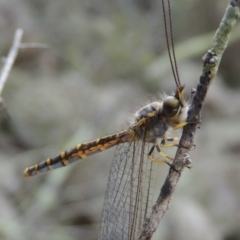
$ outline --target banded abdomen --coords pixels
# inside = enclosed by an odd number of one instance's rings
[[[115,134],[111,135],[88,142],[80,144],[79,144],[74,148],[68,151],[63,151],[62,153],[55,157],[47,159],[47,160],[40,163],[32,166],[25,169],[24,174],[26,177],[30,177],[47,171],[69,165],[81,159],[83,159],[87,157],[92,154],[103,151],[118,144],[118,143],[123,142],[129,141],[129,136],[131,135],[129,131],[122,131],[122,132]]]

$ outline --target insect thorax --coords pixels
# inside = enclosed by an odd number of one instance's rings
[[[169,127],[169,125],[166,120],[162,117],[161,118],[160,112],[162,108],[162,102],[153,102],[138,110],[135,114],[135,122],[136,126],[135,131],[137,135],[140,139],[144,139],[146,142],[153,142],[158,138],[162,138],[165,134]],[[140,126],[138,126],[138,124],[141,119],[145,119],[144,123]]]

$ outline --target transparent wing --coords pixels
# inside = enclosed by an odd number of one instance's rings
[[[98,236],[98,239],[110,240],[129,240],[136,239],[140,233],[145,218],[149,213],[152,206],[152,202],[155,173],[154,163],[153,163],[146,158],[152,144],[146,143],[141,140],[124,143],[120,143],[117,147],[114,157],[110,173],[105,199],[104,206],[101,218],[101,223]]]

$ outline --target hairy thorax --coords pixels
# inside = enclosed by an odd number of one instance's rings
[[[162,111],[163,107],[163,103],[161,102],[153,102],[138,110],[135,114],[135,125],[134,129],[137,135],[137,138],[143,139],[143,137],[146,142],[153,142],[157,139],[160,138],[164,138],[166,135],[167,130],[171,127],[173,128],[178,125],[178,124],[186,121],[188,108],[188,103],[183,106],[179,108],[179,110],[174,117],[170,118],[165,116]]]

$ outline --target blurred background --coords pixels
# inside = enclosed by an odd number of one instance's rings
[[[51,239],[66,240],[84,239],[89,240],[96,239],[107,181],[114,149],[90,157],[80,163],[29,179],[24,178],[23,171],[26,167],[56,155],[63,150],[74,147],[78,143],[114,133],[125,127],[129,119],[138,108],[158,97],[161,92],[171,93],[175,86],[166,52],[166,46],[160,0],[60,0],[56,1],[42,0],[0,0],[0,52],[2,57],[6,56],[11,46],[16,28],[20,27],[24,29],[23,43],[37,42],[48,45],[47,49],[29,49],[21,50],[2,93],[8,114],[3,109],[0,113],[0,208],[0,239],[9,240]],[[171,207],[162,220],[154,239],[189,239],[194,240],[203,239],[240,240],[240,128],[239,124],[240,112],[240,32],[239,27],[234,32],[230,43],[223,57],[218,74],[209,91],[202,114],[202,124],[195,137],[196,149],[191,152],[193,169],[184,171],[172,200]],[[223,0],[201,1],[180,0],[172,1],[173,29],[181,82],[186,85],[186,93],[197,85],[202,65],[201,58],[211,46],[214,33],[220,22],[228,2]],[[168,166],[160,165],[157,180],[157,195],[168,171]]]

